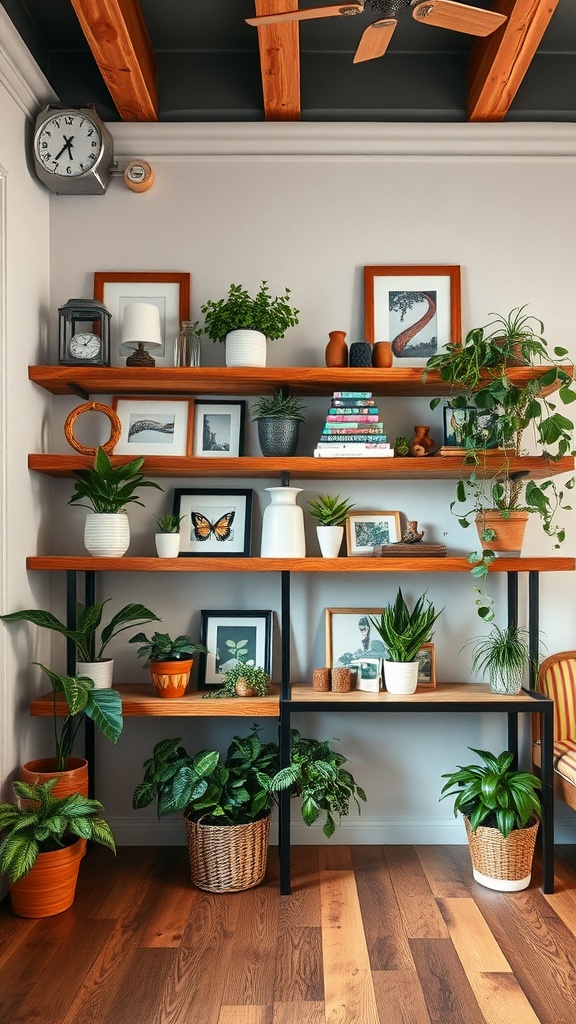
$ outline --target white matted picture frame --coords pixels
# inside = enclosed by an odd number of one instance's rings
[[[199,399],[195,402],[193,456],[200,457],[221,458],[242,456],[244,451],[245,401]]]
[[[182,397],[158,398],[151,396],[114,396],[111,406],[120,419],[121,427],[120,437],[113,450],[115,455],[129,455],[190,456],[192,448],[193,416],[194,400]]]
[[[365,335],[368,342],[390,341],[395,363],[405,366],[422,366],[432,356],[438,354],[449,343],[459,343],[461,339],[461,294],[460,267],[454,265],[438,266],[432,265],[410,266],[393,265],[389,266],[364,266]]]
[[[123,366],[133,350],[121,345],[121,332],[124,309],[129,304],[140,302],[158,306],[160,314],[162,348],[155,348],[152,354],[157,366],[174,366],[174,355],[175,339],[180,330],[182,321],[190,318],[191,275],[186,272],[104,272],[94,272],[94,297],[105,304],[111,315],[110,331],[111,335],[111,366]]]
[[[435,646],[432,642],[422,646],[418,652],[417,659],[419,664],[417,690],[423,691],[436,689],[436,675]]]
[[[181,517],[180,530],[180,557],[248,557],[250,553],[253,490],[228,488],[177,488],[174,492],[174,514]]]
[[[346,543],[348,556],[373,556],[375,547],[397,543],[401,538],[400,512],[396,511],[356,511],[347,515],[346,524]]]
[[[382,658],[368,657],[366,658],[359,658],[350,664],[356,671],[356,681],[355,685],[357,690],[372,692],[379,692],[382,688]]]
[[[378,618],[382,613],[383,608],[326,608],[325,616],[326,665],[331,668],[353,666],[353,662],[366,658],[386,658],[387,649],[371,622],[370,618]]]
[[[200,641],[207,649],[209,654],[201,654],[199,664],[198,685],[200,690],[222,686],[226,672],[240,662],[256,667],[260,667],[270,674],[272,666],[272,638],[273,614],[271,610],[261,610],[241,612],[234,610],[201,610]]]

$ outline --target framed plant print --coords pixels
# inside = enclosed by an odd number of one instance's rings
[[[405,366],[422,366],[432,356],[437,354],[449,343],[459,343],[461,339],[461,291],[459,266],[364,266],[365,338],[371,342],[390,341],[395,363]]]
[[[180,525],[180,557],[215,557],[246,557],[250,555],[251,539],[252,489],[183,488],[174,490],[174,513],[182,518]]]
[[[383,608],[327,608],[325,629],[326,649],[326,665],[331,668],[340,667],[354,667],[354,663],[360,659],[373,658],[384,659],[387,655],[386,647],[371,623],[370,619],[380,617]]]
[[[151,396],[114,396],[112,403],[112,407],[119,417],[121,425],[120,437],[113,450],[116,455],[134,455],[188,456],[191,454],[194,400],[182,397],[158,398]]]
[[[272,634],[273,614],[271,610],[239,612],[234,610],[227,611],[217,610],[201,610],[200,641],[207,649],[209,654],[200,654],[198,684],[200,689],[222,686],[226,672],[240,662],[256,667],[260,667],[270,674],[272,659]]]
[[[444,426],[444,445],[448,447],[454,447],[462,449],[473,446],[484,448],[491,448],[497,446],[498,440],[498,410],[482,411],[473,406],[455,405],[448,403],[443,406]]]
[[[237,457],[243,455],[245,414],[245,401],[211,400],[196,400],[195,411],[193,455],[203,457]]]
[[[174,353],[175,339],[180,330],[182,320],[190,320],[190,304],[191,278],[189,273],[145,272],[94,272],[94,297],[105,304],[111,315],[111,365],[123,367],[132,350],[121,345],[121,331],[124,309],[128,305],[139,301],[158,306],[160,315],[162,347],[154,349],[153,355],[157,366],[174,366]]]
[[[346,534],[347,556],[373,556],[375,546],[383,546],[398,542],[401,534],[400,515],[398,511],[387,512],[373,511],[350,512],[346,520]]]
[[[419,691],[436,689],[435,645],[432,643],[422,645],[418,653],[417,658],[419,664],[417,690]]]

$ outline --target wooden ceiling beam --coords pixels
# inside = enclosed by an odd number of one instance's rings
[[[158,121],[157,74],[156,56],[150,40],[138,0],[71,0],[79,22],[122,121]]]
[[[490,36],[475,39],[470,52],[468,72],[468,117],[471,122],[487,122],[502,121],[509,110],[524,77],[534,57],[559,0],[495,0],[492,10],[507,16],[507,21]]]
[[[276,121],[299,120],[301,115],[299,30],[297,21],[264,25],[257,28],[259,48],[265,120]],[[256,15],[277,14],[286,11],[298,10],[298,0],[255,0]]]

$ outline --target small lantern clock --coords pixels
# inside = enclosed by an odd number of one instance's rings
[[[110,326],[111,314],[103,304],[95,299],[70,299],[59,310],[59,363],[63,365],[87,365],[110,366]]]

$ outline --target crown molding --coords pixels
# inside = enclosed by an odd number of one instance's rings
[[[40,107],[52,102],[57,102],[58,98],[3,8],[0,6],[0,82],[24,114],[31,119],[35,117]]]

